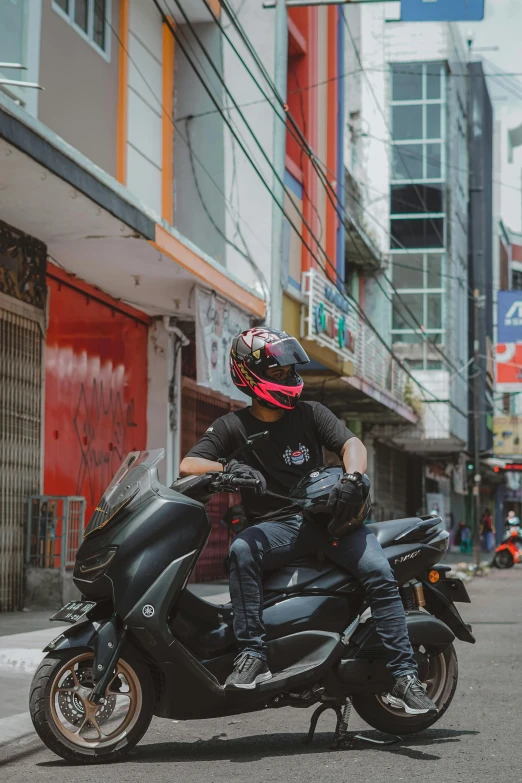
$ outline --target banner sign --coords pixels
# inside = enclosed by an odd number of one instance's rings
[[[342,295],[331,281],[319,274],[314,269],[303,274],[302,291],[306,298],[306,303],[302,308],[302,323],[301,336],[314,341],[332,350],[345,360],[353,361],[356,347],[356,337],[358,329],[358,320],[354,310],[346,297]]]
[[[513,343],[522,342],[522,291],[498,291],[498,343]]]
[[[231,379],[229,368],[229,353],[232,341],[236,335],[250,327],[250,319],[246,314],[228,302],[218,297],[212,292],[207,292],[197,288],[196,293],[196,349],[197,383],[221,393],[230,398],[246,403],[248,398],[236,388]]]
[[[493,449],[495,456],[504,457],[512,457],[522,455],[522,418],[517,416],[501,416],[499,415],[494,417],[494,444]],[[516,468],[512,468],[505,467],[506,470],[513,470]]]
[[[484,12],[485,0],[401,0],[401,22],[423,22],[480,21],[484,20]]]
[[[496,391],[501,392],[518,392],[522,391],[522,344],[511,343],[501,344],[496,346],[496,370],[495,374],[496,382]]]

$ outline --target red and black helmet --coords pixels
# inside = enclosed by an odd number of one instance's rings
[[[285,332],[267,328],[259,327],[244,331],[233,340],[230,353],[230,370],[232,379],[236,387],[249,396],[256,399],[265,406],[290,410],[294,408],[301,394],[303,387],[303,380],[295,370],[295,365],[309,363],[309,358],[297,340]],[[276,367],[282,367],[292,365],[292,370],[284,380],[278,381],[268,376],[266,370]]]

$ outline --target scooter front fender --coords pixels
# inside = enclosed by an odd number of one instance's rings
[[[43,652],[47,653],[62,650],[81,648],[86,648],[95,651],[95,644],[98,631],[93,622],[89,621],[85,621],[71,626],[50,642],[47,646],[43,648]]]

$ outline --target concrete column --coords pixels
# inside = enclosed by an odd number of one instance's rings
[[[174,453],[174,444],[169,419],[169,383],[171,375],[173,360],[173,353],[171,343],[172,337],[165,330],[161,319],[153,321],[149,329],[148,352],[148,391],[147,414],[147,448],[151,449],[160,448],[165,448],[165,459],[158,467],[160,481],[168,485],[173,481],[174,467],[173,463]]]

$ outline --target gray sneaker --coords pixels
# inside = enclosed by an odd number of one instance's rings
[[[266,661],[246,651],[238,656],[234,662],[234,669],[227,679],[225,685],[225,689],[254,689],[257,684],[271,679],[272,675]]]
[[[383,694],[382,698],[385,703],[396,709],[401,709],[411,715],[434,714],[438,712],[437,705],[426,695],[426,686],[414,675],[408,675],[398,678],[394,687],[390,693]]]

